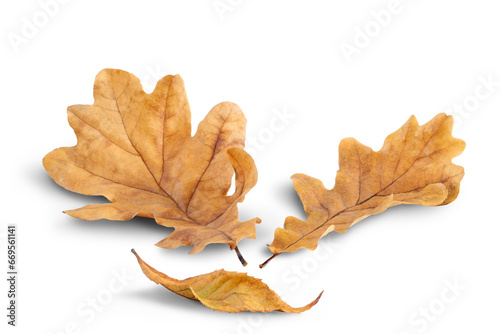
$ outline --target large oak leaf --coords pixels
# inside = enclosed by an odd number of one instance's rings
[[[214,310],[235,313],[244,311],[261,312],[265,312],[278,311],[290,313],[299,313],[308,310],[318,302],[321,297],[322,293],[313,301],[306,306],[295,308],[290,306],[281,300],[281,298],[262,281],[247,274],[222,270],[217,270],[213,272],[181,280],[172,278],[156,270],[143,261],[136,252],[132,249],[138,261],[143,272],[149,279],[175,293],[186,298],[199,301],[204,305]]]
[[[274,255],[260,266],[265,266],[269,260],[284,252],[293,252],[300,248],[315,249],[320,238],[333,231],[341,233],[366,217],[383,212],[389,207],[401,204],[415,204],[429,206],[445,205],[453,201],[458,196],[460,182],[464,175],[464,168],[451,163],[451,159],[459,155],[465,149],[465,141],[452,137],[453,117],[440,114],[420,127],[414,115],[398,130],[387,137],[381,150],[376,152],[352,138],[342,140],[339,147],[339,165],[334,188],[330,190],[326,189],[320,180],[301,174],[292,175],[294,186],[302,202],[308,219],[303,221],[295,217],[287,217],[283,228],[276,228],[273,242],[269,247]]]
[[[69,190],[87,195],[103,195],[112,203],[88,205],[80,209],[65,211],[68,215],[86,220],[108,219],[113,220],[127,220],[137,216],[154,218],[158,224],[176,229],[167,237],[156,245],[165,248],[175,248],[182,245],[193,245],[190,254],[200,252],[209,243],[225,243],[238,252],[237,243],[244,238],[255,238],[255,224],[261,221],[257,218],[243,222],[239,221],[237,205],[257,182],[257,171],[253,160],[244,150],[246,119],[238,106],[229,102],[220,103],[214,107],[200,124],[195,135],[191,137],[191,116],[183,81],[179,75],[163,77],[150,95],[144,92],[138,78],[123,70],[105,69],[97,75],[94,87],[94,105],[73,105],[68,108],[68,119],[77,136],[77,146],[57,149],[47,154],[43,160],[44,167],[53,179],[61,186]],[[235,172],[235,193],[227,196]]]

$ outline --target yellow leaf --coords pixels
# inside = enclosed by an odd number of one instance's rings
[[[179,75],[163,77],[150,95],[144,92],[138,78],[124,70],[105,69],[97,75],[94,87],[94,105],[73,105],[68,108],[68,119],[77,136],[77,146],[57,149],[47,154],[43,160],[44,167],[53,179],[61,186],[69,190],[87,195],[103,195],[112,203],[88,205],[80,209],[64,211],[69,215],[86,220],[108,219],[113,220],[129,220],[135,216],[152,217],[159,224],[176,230],[156,245],[165,248],[174,248],[184,245],[193,245],[192,254],[202,251],[208,243],[226,243],[239,254],[237,243],[244,238],[255,238],[255,224],[261,221],[257,218],[243,222],[239,221],[237,205],[257,182],[257,170],[251,157],[244,150],[246,119],[238,106],[229,102],[220,103],[214,107],[200,124],[195,135],[191,138],[191,115],[183,81]],[[227,196],[234,172],[236,176],[235,194]]]
[[[445,205],[453,201],[458,196],[460,182],[464,175],[464,168],[451,163],[451,159],[459,155],[465,149],[465,142],[452,137],[453,117],[440,114],[420,127],[414,115],[398,130],[387,137],[381,150],[376,152],[352,138],[342,140],[339,147],[339,165],[334,188],[328,191],[320,180],[301,174],[292,175],[294,186],[302,202],[308,219],[303,221],[295,217],[287,217],[283,228],[276,228],[273,242],[269,247],[274,255],[259,266],[264,267],[271,259],[284,252],[293,252],[300,248],[315,249],[320,238],[333,231],[341,233],[366,217],[383,212],[389,207],[401,204],[415,204],[429,206]]]
[[[174,279],[156,270],[143,261],[136,252],[132,249],[139,263],[144,274],[152,281],[183,297],[199,301],[204,305],[214,310],[235,313],[244,311],[261,312],[265,312],[278,311],[290,313],[299,313],[308,310],[318,302],[322,293],[313,301],[304,307],[294,308],[282,301],[280,297],[259,279],[250,276],[244,273],[232,272],[223,270],[219,270],[209,273],[181,280]]]

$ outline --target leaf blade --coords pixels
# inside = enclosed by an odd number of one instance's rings
[[[244,273],[226,271],[222,269],[209,273],[180,280],[174,279],[156,270],[142,260],[136,252],[132,250],[144,274],[152,281],[183,297],[200,301],[205,306],[217,311],[233,313],[237,313],[245,311],[258,312],[266,312],[279,311],[289,313],[300,313],[310,309],[318,302],[324,292],[321,292],[317,298],[305,306],[294,308],[287,304],[272,290],[261,280],[248,275]]]
[[[96,76],[93,105],[75,105],[68,108],[68,120],[77,137],[77,146],[60,148],[47,154],[43,160],[44,167],[56,183],[69,190],[88,195],[103,195],[112,203],[89,205],[79,209],[64,211],[72,216],[86,220],[108,219],[117,220],[127,220],[137,216],[154,218],[158,224],[179,229],[178,233],[172,233],[169,240],[181,237],[175,243],[159,242],[159,246],[170,248],[181,245],[193,245],[192,253],[198,253],[209,243],[227,243],[232,250],[243,237],[255,238],[255,224],[261,221],[257,218],[241,223],[238,218],[237,203],[242,202],[246,193],[254,186],[257,180],[257,170],[252,158],[243,150],[245,137],[246,119],[237,104],[226,102],[216,105],[199,125],[197,133],[191,138],[191,114],[182,78],[178,75],[160,79],[151,95],[144,92],[138,78],[128,72],[112,69],[105,69]],[[236,173],[236,194],[227,196],[233,173]],[[192,234],[187,238],[182,234]]]
[[[343,139],[339,146],[339,165],[334,188],[329,190],[324,187],[321,181],[303,174],[296,174],[292,178],[296,190],[303,204],[308,219],[304,221],[294,217],[287,217],[283,228],[276,229],[273,242],[269,247],[273,254],[273,258],[283,252],[292,252],[302,248],[313,250],[317,247],[320,238],[333,231],[342,233],[361,220],[384,211],[389,207],[401,204],[413,204],[431,206],[445,205],[453,201],[458,195],[460,182],[464,175],[464,168],[451,163],[451,159],[459,155],[465,148],[465,141],[452,137],[453,117],[440,114],[420,127],[414,115],[398,130],[387,137],[381,150],[376,152],[352,138]]]

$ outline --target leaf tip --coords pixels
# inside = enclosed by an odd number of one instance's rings
[[[324,292],[324,290],[323,290],[314,301],[309,304],[310,306],[311,307],[317,304],[318,302],[322,296]]]

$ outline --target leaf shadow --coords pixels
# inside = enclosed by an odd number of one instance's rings
[[[166,311],[172,308],[181,309],[186,312],[204,312],[206,308],[200,302],[182,297],[175,294],[160,286],[149,287],[127,292],[125,296],[135,300],[144,300],[150,302],[155,307],[165,308]]]
[[[295,208],[300,212],[300,216],[297,218],[303,219],[307,219],[303,206],[302,202],[294,187],[292,182],[287,182],[277,188],[276,192],[276,196],[277,196],[283,201],[288,203]]]

